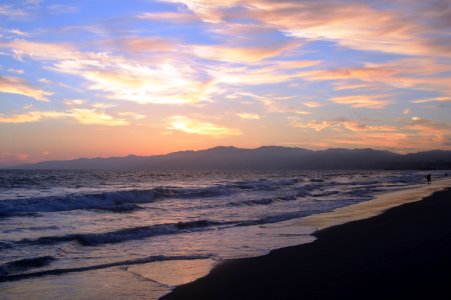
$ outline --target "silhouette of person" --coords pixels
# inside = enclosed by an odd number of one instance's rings
[[[431,174],[429,174],[426,176],[427,182],[429,184],[431,184]]]
[[[448,173],[446,171],[445,176],[446,177],[448,177]]]

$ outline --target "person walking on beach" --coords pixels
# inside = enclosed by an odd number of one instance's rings
[[[427,184],[431,184],[431,174],[428,174],[427,176],[426,174]]]

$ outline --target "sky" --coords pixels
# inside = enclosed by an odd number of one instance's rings
[[[152,155],[184,150],[199,150],[221,145],[253,148],[265,145],[274,145],[312,149],[341,148],[372,148],[404,153],[436,149],[451,150],[451,0],[394,0],[390,1],[328,0],[158,0],[90,0],[68,1],[34,0],[4,1],[0,1],[0,166],[47,160],[134,155]]]

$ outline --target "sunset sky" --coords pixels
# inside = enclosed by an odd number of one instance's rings
[[[402,153],[433,149],[451,149],[451,0],[340,1],[336,0],[180,0],[142,1],[96,0],[68,1],[33,0],[13,1],[0,1],[0,166],[45,160],[134,155],[150,155],[190,149],[196,150],[222,145],[250,148],[269,145],[323,149],[332,147],[384,149]]]

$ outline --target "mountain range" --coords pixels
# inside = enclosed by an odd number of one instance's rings
[[[201,170],[210,169],[228,169],[232,170],[241,169],[451,169],[451,151],[435,150],[415,153],[403,154],[371,149],[342,149],[338,148],[314,151],[301,148],[297,148],[274,146],[265,146],[253,149],[220,146],[205,150],[176,152],[164,155],[144,156],[131,155],[124,157],[96,158],[81,158],[72,160],[46,161],[16,166],[19,169],[65,169],[88,170],[166,170],[197,169]]]

